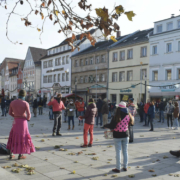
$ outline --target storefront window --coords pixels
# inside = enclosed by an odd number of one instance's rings
[[[112,103],[116,103],[117,98],[116,100],[116,94],[112,94],[111,97]]]
[[[171,70],[166,70],[166,80],[171,80]]]

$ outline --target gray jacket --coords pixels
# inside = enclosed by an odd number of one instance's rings
[[[166,105],[165,109],[168,115],[169,114],[173,114],[174,110],[174,105],[170,104],[172,105],[167,104],[167,107]]]

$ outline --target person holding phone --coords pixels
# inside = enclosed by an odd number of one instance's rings
[[[31,115],[29,105],[25,100],[26,93],[24,90],[20,90],[19,94],[18,99],[11,102],[9,110],[9,115],[13,117],[14,119],[13,125],[9,135],[9,137],[7,145],[7,149],[9,149],[11,153],[10,155],[10,159],[14,158],[15,156],[11,154],[19,154],[18,159],[24,159],[27,157],[21,154],[29,154],[36,151],[33,144],[31,138],[28,128],[28,124],[27,121],[30,121]]]
[[[62,110],[65,110],[66,109],[64,105],[64,104],[61,99],[62,97],[63,96],[59,93],[56,98],[52,97],[50,103],[49,101],[48,106],[52,106],[53,110],[54,120],[53,132],[52,136],[58,135],[56,136],[63,136],[60,133],[61,124],[62,114]]]

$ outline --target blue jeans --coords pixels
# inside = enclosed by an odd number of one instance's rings
[[[120,170],[121,168],[121,148],[122,146],[123,158],[123,167],[126,168],[127,168],[128,164],[128,149],[129,137],[125,137],[127,138],[114,138],[115,147],[116,153],[116,169]]]
[[[164,111],[159,111],[159,120],[160,122],[162,117],[162,122],[164,122]]]
[[[49,109],[49,119],[53,119],[53,110],[51,109]]]
[[[78,116],[83,116],[84,115],[84,111],[78,111]],[[83,120],[79,121],[79,125],[81,122],[83,125]]]
[[[179,125],[178,118],[175,118],[174,121],[176,127],[179,128]]]
[[[96,124],[98,127],[98,121],[100,117],[100,126],[102,126],[102,113],[98,112],[98,116],[96,118]]]
[[[5,115],[6,117],[6,108],[2,108],[2,115],[4,116]]]
[[[145,125],[149,125],[149,117],[145,112]],[[148,117],[148,122],[147,120]]]
[[[109,111],[108,115],[108,119],[112,118],[111,117],[111,112]]]
[[[74,116],[68,116],[68,124],[70,127],[70,120],[72,120],[72,124],[74,127]]]

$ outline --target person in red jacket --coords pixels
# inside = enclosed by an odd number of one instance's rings
[[[148,110],[150,106],[150,102],[149,99],[145,105],[144,105],[145,119],[145,124],[142,126],[148,126],[149,125],[149,121]],[[148,121],[147,123],[147,119],[148,117]]]
[[[54,118],[54,123],[53,132],[52,136],[55,136],[55,132],[57,136],[63,136],[60,134],[61,122],[62,110],[66,109],[63,102],[61,100],[62,96],[63,95],[59,94],[58,93],[57,98],[54,98],[54,96],[48,104],[48,106],[52,106],[53,110]],[[57,128],[57,132],[56,130]]]
[[[81,119],[85,119],[84,130],[84,143],[81,147],[83,148],[92,147],[93,141],[93,131],[95,120],[95,116],[96,118],[98,113],[94,99],[90,98],[92,99],[89,99],[89,101],[87,109],[84,116],[80,116],[79,118]],[[90,141],[88,145],[88,142],[88,131],[90,134]]]
[[[84,104],[83,99],[80,99],[80,102],[77,104],[78,116],[83,116],[84,114],[85,106],[85,102]],[[79,121],[79,126],[82,125],[83,127],[83,121]]]

